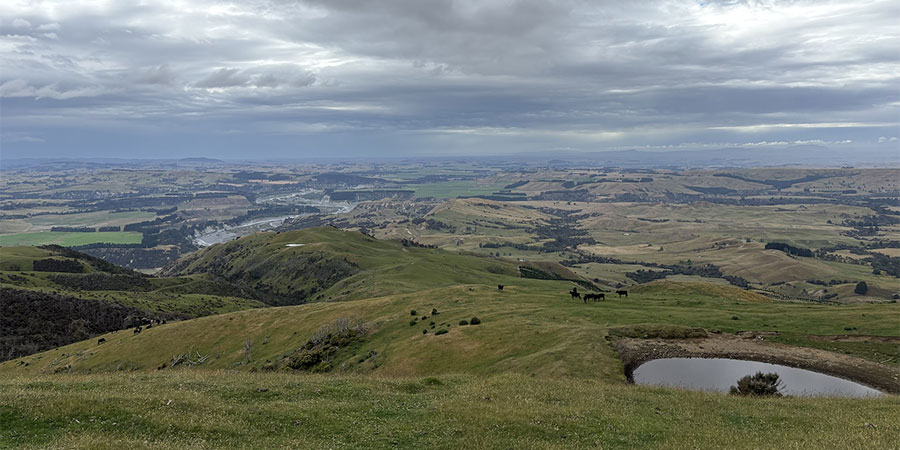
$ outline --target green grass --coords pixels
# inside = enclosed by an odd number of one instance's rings
[[[733,449],[792,448],[893,449],[900,438],[897,416],[900,400],[895,396],[873,399],[758,399],[666,389],[604,384],[591,380],[533,378],[527,375],[453,376],[384,379],[375,377],[236,373],[224,371],[180,371],[146,374],[16,376],[0,378],[0,448],[64,448],[87,449],[150,448],[170,449],[231,448],[498,448],[559,449],[582,448],[729,448]]]
[[[33,247],[21,246],[16,247],[6,247],[0,248],[0,270],[12,270],[13,268],[24,271],[29,271],[33,269],[33,261],[39,259],[44,259],[52,256],[52,252],[46,250]]]
[[[451,181],[445,182],[416,185],[411,185],[408,187],[415,190],[415,197],[455,198],[463,196],[489,195],[503,188],[507,183],[500,183],[480,184],[473,181]]]
[[[243,311],[154,327],[136,336],[123,332],[104,335],[108,342],[99,346],[92,339],[20,359],[27,367],[16,361],[0,364],[0,373],[50,373],[69,364],[74,372],[111,371],[124,367],[152,371],[178,353],[199,352],[210,357],[201,368],[254,370],[281,360],[284,355],[302,346],[322,325],[342,317],[364,320],[374,330],[361,345],[338,353],[333,364],[339,371],[390,376],[429,376],[449,373],[490,374],[509,372],[541,376],[590,378],[611,383],[624,383],[621,361],[604,338],[613,328],[649,324],[718,329],[727,334],[745,330],[778,331],[781,338],[794,344],[821,347],[807,336],[845,334],[844,327],[855,327],[854,333],[864,335],[895,336],[900,313],[894,304],[825,305],[761,301],[766,298],[733,287],[694,283],[657,282],[632,291],[627,299],[611,298],[603,302],[587,304],[567,298],[571,283],[507,278],[502,294],[495,286],[461,285],[367,299]],[[897,347],[861,344],[853,346],[832,346],[836,350],[880,362],[900,355]],[[477,316],[484,322],[477,326],[458,326],[458,321]],[[248,362],[243,350],[247,339],[252,342],[252,360]],[[377,352],[377,368],[364,358],[371,351]],[[410,310],[417,310],[418,325],[409,326]],[[437,329],[449,329],[448,335],[434,336]],[[429,313],[433,307],[440,312],[435,317]],[[427,324],[437,322],[434,330]]]
[[[104,211],[99,211],[90,213],[76,214],[54,215],[53,214],[30,217],[27,221],[36,226],[99,226],[122,225],[137,222],[154,218],[156,214],[152,212],[140,211],[126,211],[122,212]]]
[[[97,243],[124,244],[141,244],[142,236],[141,232],[93,232],[89,233],[77,232],[48,232],[25,233],[5,235],[0,235],[0,246],[4,247],[11,246],[34,246],[52,244],[64,246],[76,246]]]

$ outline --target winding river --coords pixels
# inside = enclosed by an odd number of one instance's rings
[[[312,215],[312,213],[297,214],[253,219],[236,225],[224,225],[220,227],[206,229],[194,237],[194,243],[202,248],[218,243],[229,241],[235,238],[275,228],[281,225],[288,219]],[[348,202],[333,202],[320,190],[306,190],[257,199],[256,205],[262,206],[285,205],[310,206],[318,208],[322,214],[344,214],[353,210],[357,204]]]

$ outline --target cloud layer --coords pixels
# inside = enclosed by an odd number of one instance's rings
[[[14,1],[0,3],[0,108],[4,156],[247,156],[475,154],[529,151],[694,147],[816,142],[849,147],[857,145],[897,146],[900,111],[900,12],[895,1],[660,1],[656,2],[485,0],[432,1],[402,0],[380,2],[341,0],[207,2],[202,0],[133,2],[99,1]]]

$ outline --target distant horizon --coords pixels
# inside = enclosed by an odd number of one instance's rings
[[[808,145],[798,145],[789,147],[766,147],[748,150],[737,147],[713,149],[639,149],[592,151],[560,151],[552,153],[538,151],[473,155],[469,154],[399,155],[358,155],[262,156],[254,158],[227,156],[211,156],[200,153],[192,155],[144,157],[98,156],[29,157],[15,158],[0,157],[0,169],[29,167],[55,163],[134,164],[176,163],[189,161],[231,164],[301,163],[310,162],[323,164],[381,162],[442,162],[457,161],[489,164],[516,156],[521,165],[544,165],[557,161],[564,163],[587,163],[594,167],[605,165],[611,167],[646,168],[682,167],[715,169],[720,168],[770,167],[827,168],[851,167],[868,168],[900,168],[900,152],[890,148],[871,148],[864,151],[851,151]],[[653,160],[642,158],[649,154],[654,154]],[[505,165],[515,164],[504,160]],[[628,158],[638,156],[638,160]]]

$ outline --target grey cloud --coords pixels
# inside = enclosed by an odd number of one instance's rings
[[[90,97],[102,95],[110,92],[102,87],[93,86],[77,87],[68,89],[62,88],[56,84],[41,86],[33,86],[23,79],[15,79],[7,81],[0,85],[0,97],[33,97],[37,99],[49,98],[59,100],[64,100],[81,97]]]
[[[134,81],[139,84],[162,85],[169,85],[174,83],[176,78],[168,64],[163,64],[161,65],[137,69],[134,74]]]
[[[205,78],[194,84],[194,86],[202,88],[222,88],[244,86],[248,84],[250,80],[248,76],[241,74],[239,69],[233,68],[222,68],[217,70]]]
[[[427,150],[430,137],[443,148],[490,144],[491,149],[529,145],[582,148],[593,145],[676,145],[680,142],[842,141],[847,137],[874,141],[893,132],[868,128],[777,128],[755,131],[753,125],[801,123],[897,124],[900,32],[893,24],[897,12],[891,2],[848,3],[837,1],[718,1],[699,3],[663,0],[654,2],[490,0],[442,2],[400,0],[376,2],[343,0],[245,1],[221,9],[216,2],[196,0],[186,10],[173,3],[148,2],[139,7],[122,1],[87,7],[74,0],[55,3],[52,17],[43,8],[0,5],[0,83],[4,131],[53,140],[54,130],[75,129],[100,135],[110,126],[139,130],[184,130],[182,138],[193,133],[241,132],[265,142],[268,135],[378,133],[394,146],[405,142]],[[347,142],[365,146],[366,139],[347,137]]]

